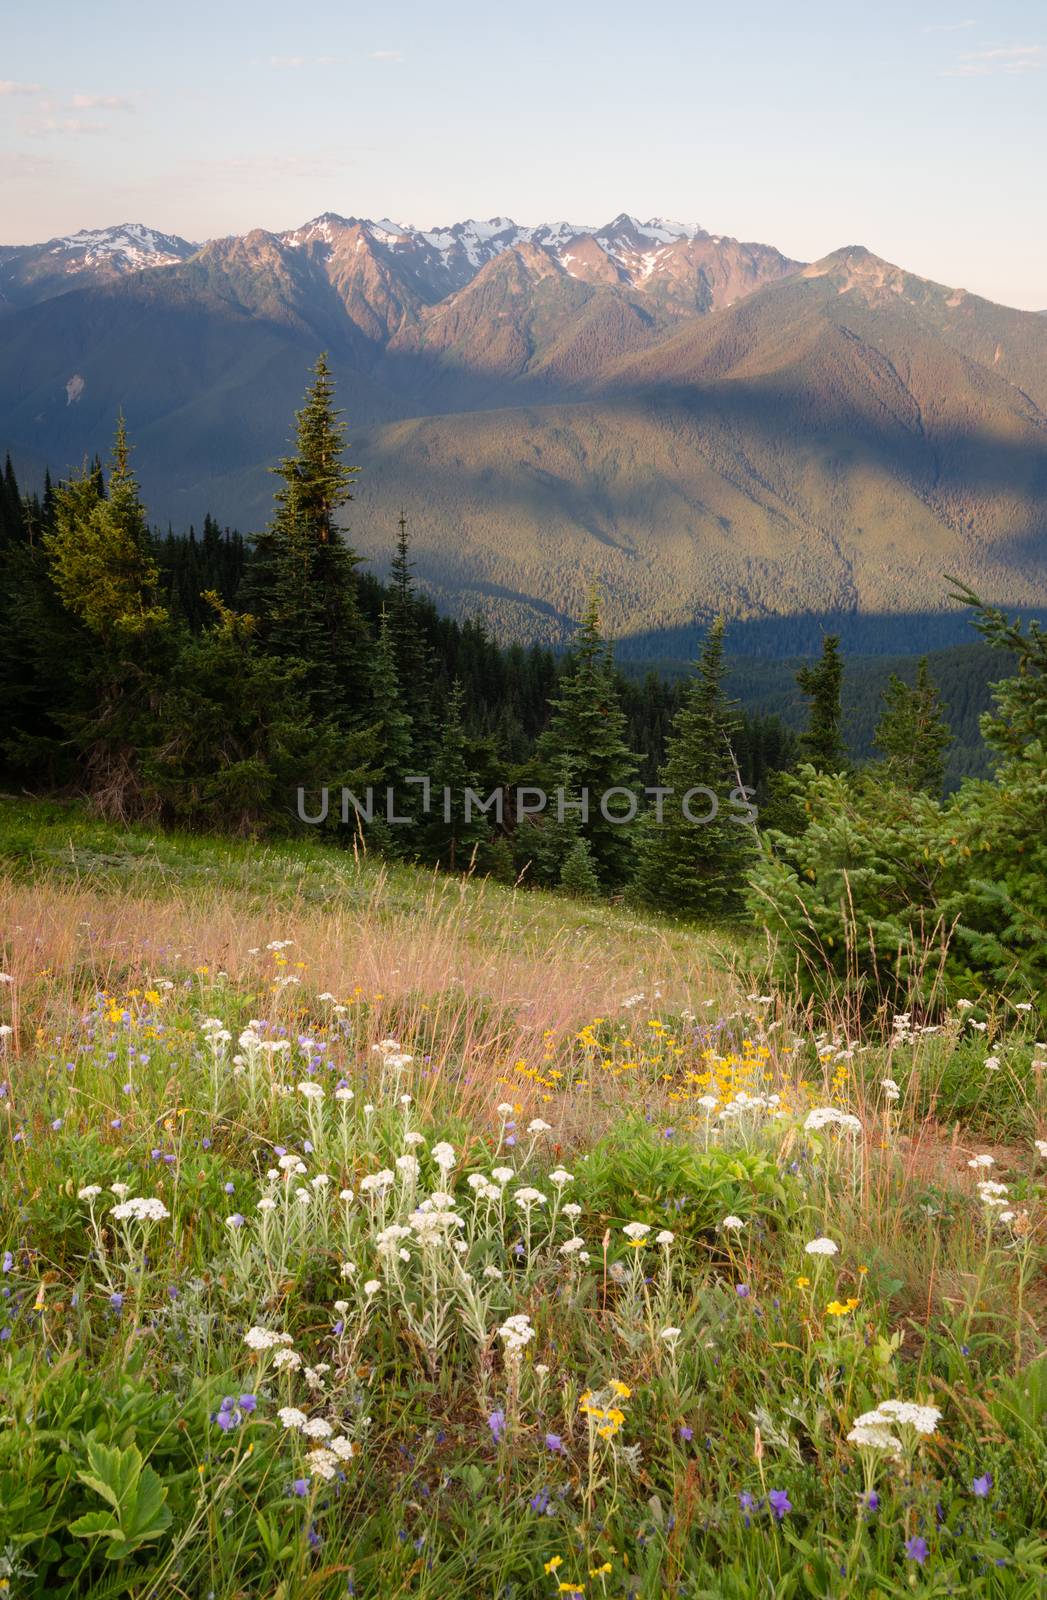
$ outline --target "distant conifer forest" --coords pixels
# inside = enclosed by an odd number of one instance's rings
[[[1008,731],[1009,684],[1027,682],[1043,638],[963,593],[986,643],[953,653],[963,722],[960,770],[948,710],[926,659],[851,685],[837,635],[825,634],[820,655],[772,676],[766,663],[732,662],[725,652],[725,619],[710,622],[695,663],[636,677],[616,667],[594,590],[568,652],[498,643],[480,622],[442,617],[415,584],[408,517],[390,530],[391,565],[386,582],[363,570],[343,527],[358,470],[347,462],[345,432],[326,361],[321,356],[297,419],[291,452],[274,466],[275,500],[269,525],[249,540],[205,516],[200,531],[161,534],[148,523],[122,418],[108,463],[96,458],[69,480],[24,493],[8,458],[0,488],[0,669],[5,721],[0,749],[7,784],[30,792],[81,794],[104,816],[255,836],[302,828],[328,794],[318,826],[348,845],[415,862],[599,896],[629,894],[674,917],[734,915],[759,886],[769,918],[788,921],[781,871],[819,885],[819,869],[804,861],[821,805],[840,815],[849,808],[880,825],[900,805],[914,838],[963,802],[966,817],[1000,791],[987,775],[1018,755]],[[975,732],[993,677],[1003,679],[984,744]],[[681,797],[698,787],[719,802],[699,822]],[[465,793],[505,796],[497,806],[463,805]],[[545,796],[543,805],[517,801],[524,790]]]

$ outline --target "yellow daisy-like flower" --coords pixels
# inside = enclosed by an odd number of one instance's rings
[[[543,1570],[546,1575],[554,1573],[562,1564],[563,1557],[556,1555],[544,1564]]]
[[[627,1399],[631,1397],[632,1391],[629,1386],[618,1380],[612,1380],[609,1386],[614,1394],[623,1399]]]
[[[605,1561],[602,1565],[589,1569],[589,1577],[595,1577],[610,1574],[613,1570],[613,1564],[609,1561]]]
[[[804,1289],[810,1286],[810,1281],[809,1277],[801,1275],[796,1278],[796,1286],[801,1289]]]
[[[826,1308],[828,1314],[837,1317],[845,1316],[855,1309],[859,1303],[856,1298],[850,1298],[846,1303],[842,1303],[836,1300],[831,1301]]]

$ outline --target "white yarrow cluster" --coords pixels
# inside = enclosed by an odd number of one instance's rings
[[[130,1220],[141,1222],[157,1222],[167,1219],[170,1214],[163,1202],[156,1198],[148,1197],[134,1197],[119,1203],[111,1209],[111,1215],[119,1221]]]
[[[245,1335],[244,1341],[252,1350],[263,1352],[279,1346],[287,1346],[293,1343],[291,1336],[286,1333],[272,1330],[259,1326],[252,1326]]]
[[[853,1428],[867,1430],[880,1430],[889,1433],[890,1428],[911,1428],[915,1433],[925,1436],[931,1436],[936,1432],[937,1424],[941,1417],[941,1411],[933,1406],[894,1399],[879,1403],[874,1410],[863,1414],[856,1419]]]
[[[497,1331],[503,1342],[507,1359],[520,1359],[523,1351],[536,1335],[528,1314],[520,1313],[509,1316]]]
[[[818,1131],[828,1126],[836,1126],[848,1132],[860,1133],[862,1128],[861,1122],[856,1116],[842,1111],[835,1107],[815,1107],[808,1114],[804,1123],[804,1131]]]

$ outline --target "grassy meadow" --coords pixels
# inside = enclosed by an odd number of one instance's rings
[[[311,842],[263,846],[113,828],[70,806],[0,801],[0,1594],[27,1597],[325,1600],[346,1596],[728,1600],[965,1595],[1036,1600],[1047,1594],[1047,1051],[1030,1012],[1002,995],[931,1017],[812,1014],[766,983],[768,951],[758,928],[688,931],[620,907],[379,864]]]

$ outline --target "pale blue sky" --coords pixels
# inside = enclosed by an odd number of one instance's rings
[[[289,4],[287,0],[39,0],[6,15],[0,57],[0,243],[28,242],[90,226],[133,220],[192,238],[296,225],[325,209],[433,226],[472,216],[602,223],[620,211],[681,218],[811,260],[843,244],[860,243],[915,272],[1025,308],[1047,308],[1047,5],[1043,0],[854,4],[665,0],[653,7],[611,0],[534,0],[519,6],[471,1]]]

